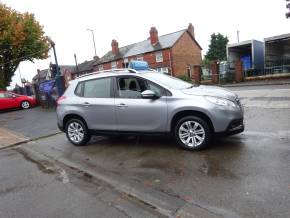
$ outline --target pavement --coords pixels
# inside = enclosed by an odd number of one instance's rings
[[[223,87],[239,87],[256,86],[265,86],[282,85],[290,85],[290,79],[288,78],[284,78],[282,79],[278,79],[260,80],[246,81],[238,83],[232,83],[220,85]]]
[[[163,137],[130,137],[110,138],[99,136],[92,139],[88,146],[80,147],[72,146],[62,133],[35,139],[17,146],[15,149],[0,150],[0,165],[5,167],[0,168],[0,190],[9,190],[9,176],[9,171],[13,168],[11,175],[24,175],[28,173],[40,173],[29,184],[41,184],[42,178],[47,176],[56,183],[62,183],[66,181],[65,185],[72,188],[70,192],[81,192],[80,196],[86,196],[91,201],[101,203],[94,209],[88,209],[83,205],[72,204],[72,217],[80,215],[76,210],[87,210],[89,215],[101,211],[103,199],[97,194],[92,196],[88,194],[98,189],[98,184],[103,184],[110,196],[126,196],[124,205],[113,199],[109,199],[110,205],[107,209],[109,214],[104,214],[105,217],[118,217],[118,212],[123,211],[123,215],[134,217],[152,217],[156,216],[177,217],[290,217],[290,128],[289,85],[266,85],[268,86],[229,87],[241,97],[242,102],[245,106],[245,116],[246,130],[241,134],[226,138],[216,139],[207,150],[196,152],[190,152],[178,148],[171,138]],[[29,195],[30,187],[26,189],[15,189],[11,194],[12,203],[20,207],[9,207],[7,203],[3,206],[1,197],[0,208],[0,217],[3,210],[5,215],[14,214],[19,215],[23,211],[36,217],[39,215],[36,208],[31,209],[31,214],[27,212],[27,205],[15,197],[19,192],[26,197],[28,202],[32,202],[33,196]],[[17,119],[13,121],[13,125],[9,124],[13,131],[18,128],[25,137],[36,135],[33,131],[43,132],[37,129],[42,125],[52,130],[52,126],[48,127],[46,120],[53,119],[52,115],[35,108],[39,116],[38,128],[30,128],[31,132],[19,127]],[[68,196],[61,199],[59,208],[66,208],[65,202],[70,202],[70,195],[60,188],[58,194]],[[46,197],[45,192],[42,196],[44,203],[43,210],[45,210],[52,198]],[[53,209],[49,209],[45,215],[52,217],[57,208],[52,204]],[[0,114],[0,121],[7,127],[6,114]],[[13,116],[21,117],[28,111],[17,111]],[[84,178],[89,178],[97,181],[88,184]],[[23,168],[27,163],[29,166],[26,172]],[[38,197],[41,190],[37,189],[35,193]],[[44,172],[58,172],[52,175]],[[74,179],[79,182],[75,186]],[[16,185],[21,183],[16,179]],[[13,162],[12,156],[17,157]],[[59,214],[65,214],[64,210]]]

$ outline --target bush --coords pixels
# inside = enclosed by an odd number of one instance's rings
[[[176,77],[187,82],[193,82],[191,80],[187,75],[183,74],[181,75],[179,75]]]

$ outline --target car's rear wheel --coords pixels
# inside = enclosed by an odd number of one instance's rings
[[[30,103],[27,101],[22,101],[21,104],[21,108],[24,109],[28,109],[30,107]]]
[[[193,116],[188,116],[181,118],[176,124],[174,131],[174,135],[177,142],[182,148],[189,150],[199,150],[205,148],[209,143],[210,142],[212,133],[208,123],[199,117]]]
[[[82,120],[73,118],[75,119],[70,119],[66,124],[65,130],[68,140],[73,144],[77,146],[86,145],[89,141],[91,137],[87,128],[85,124]]]

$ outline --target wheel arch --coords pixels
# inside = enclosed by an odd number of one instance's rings
[[[70,119],[80,119],[86,126],[88,129],[87,123],[83,117],[77,114],[68,114],[64,116],[63,121],[63,128],[65,128],[67,123]]]
[[[170,130],[171,132],[174,131],[174,127],[178,121],[179,120],[184,117],[189,116],[196,116],[204,120],[209,126],[213,134],[214,132],[214,127],[212,122],[209,116],[203,112],[195,110],[183,110],[174,114],[174,115],[171,120],[170,126]]]

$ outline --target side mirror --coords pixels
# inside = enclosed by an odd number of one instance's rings
[[[160,97],[156,95],[156,93],[150,90],[146,90],[141,93],[142,97],[142,98],[147,99],[155,99]]]

